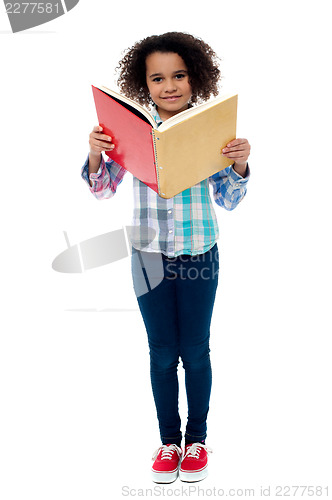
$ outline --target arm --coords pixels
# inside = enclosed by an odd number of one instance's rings
[[[90,151],[87,159],[81,170],[81,177],[88,183],[91,193],[98,199],[103,199],[112,197],[115,194],[117,187],[121,182],[126,171],[125,169],[110,159],[105,164],[105,162],[102,156],[102,151],[110,151],[114,149],[114,144],[111,143],[112,138],[102,133],[102,126],[95,126],[89,136]]]
[[[233,210],[240,202],[246,194],[246,185],[249,179],[250,173],[249,167],[247,162],[250,152],[251,147],[247,139],[235,139],[229,143],[222,150],[222,155],[234,160],[234,164],[230,167],[228,167],[209,178],[210,181],[213,186],[214,199],[218,205],[222,206],[227,210]]]
[[[91,173],[97,173],[99,169],[101,162],[102,157],[101,153],[98,153],[94,154],[91,150],[89,153],[89,162],[88,169],[89,177]],[[90,186],[92,186],[92,181],[90,181]]]
[[[209,180],[213,187],[213,194],[215,202],[227,210],[231,211],[236,207],[245,196],[247,189],[246,185],[247,185],[250,175],[249,165],[247,163],[245,177],[243,177],[234,170],[234,165],[224,169],[210,177]]]
[[[124,174],[128,171],[110,159],[106,162],[101,154],[99,166],[97,171],[89,173],[90,169],[92,169],[89,164],[89,155],[87,158],[81,170],[81,176],[87,183],[92,194],[99,200],[110,198],[115,194],[118,186],[122,181]]]

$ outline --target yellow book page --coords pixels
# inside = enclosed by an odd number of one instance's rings
[[[160,196],[166,198],[170,198],[232,164],[234,161],[221,155],[221,150],[230,141],[236,138],[237,94],[230,98],[162,132],[155,130],[155,144],[157,155],[157,165],[159,182]]]

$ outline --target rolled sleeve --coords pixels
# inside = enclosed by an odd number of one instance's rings
[[[228,167],[213,175],[209,179],[213,187],[213,194],[215,202],[227,210],[231,211],[242,201],[247,191],[247,185],[250,175],[249,165],[247,163],[246,175],[244,178],[235,171],[232,166]]]
[[[82,177],[88,185],[91,192],[98,200],[110,198],[115,195],[118,185],[123,181],[123,176],[128,171],[109,158],[106,163],[102,155],[98,172],[89,174],[89,154],[81,170],[81,175]],[[92,186],[90,185],[90,181],[92,182]]]

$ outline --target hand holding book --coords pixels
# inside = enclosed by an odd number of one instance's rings
[[[102,133],[103,129],[99,124],[99,126],[95,126],[89,136],[90,152],[93,154],[100,154],[103,150],[104,152],[113,150],[115,146],[112,142],[112,138],[107,135]]]
[[[226,147],[222,149],[222,155],[235,160],[233,167],[236,172],[243,177],[245,174],[247,165],[247,161],[249,156],[251,147],[247,139],[240,138],[232,141],[228,143]]]
[[[111,152],[115,147],[110,136],[103,134],[103,128],[99,125],[95,126],[89,136],[89,143],[90,147],[89,158],[89,175],[98,171],[100,164],[102,151],[107,152]],[[90,180],[90,184],[92,187],[92,183]]]

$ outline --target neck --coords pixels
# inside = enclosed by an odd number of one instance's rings
[[[157,110],[160,117],[162,121],[164,121],[189,108],[189,104],[186,104],[182,109],[175,111],[174,112],[162,109],[160,109],[157,105]]]

